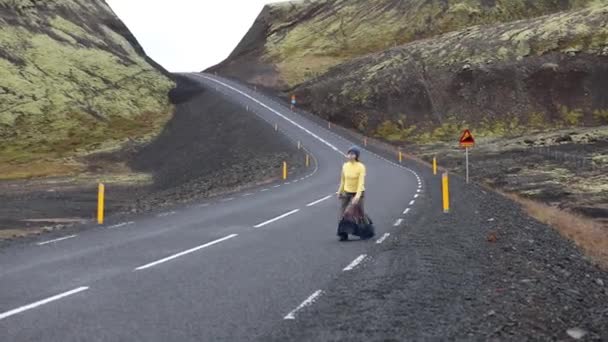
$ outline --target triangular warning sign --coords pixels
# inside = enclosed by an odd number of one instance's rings
[[[463,147],[467,148],[468,147],[472,147],[475,145],[475,141],[470,131],[471,130],[466,129],[463,133],[459,141],[460,142],[460,146]]]

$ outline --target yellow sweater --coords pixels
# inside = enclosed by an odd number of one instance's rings
[[[340,186],[338,192],[342,193],[343,192],[356,193],[356,198],[359,199],[362,193],[365,189],[365,181],[366,169],[364,165],[360,162],[355,162],[347,161],[343,166],[341,176],[341,181]]]

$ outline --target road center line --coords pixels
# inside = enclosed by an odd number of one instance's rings
[[[107,229],[115,229],[131,225],[135,224],[135,222],[131,221],[127,222],[120,223],[112,226],[107,227],[109,228]]]
[[[411,209],[410,208],[406,208],[408,209],[404,209],[406,210],[402,213],[404,214],[408,214],[409,213]]]
[[[223,202],[227,202],[232,201],[235,199],[233,198],[227,198],[220,201]]]
[[[278,188],[282,186],[279,184],[280,185],[275,185],[274,188]]]
[[[295,314],[302,309],[312,304],[322,295],[323,291],[322,290],[318,290],[315,292],[303,302],[295,309],[289,313],[289,314],[284,317],[284,320],[294,320],[295,318]]]
[[[246,197],[254,195],[253,193],[247,193],[242,196],[245,197]]]
[[[412,200],[409,204],[410,206],[415,204],[415,200]]]
[[[61,299],[89,289],[89,287],[80,287],[75,289],[43,300],[26,305],[19,308],[8,311],[4,313],[0,313],[0,320],[2,320],[9,317],[23,312]]]
[[[73,238],[77,236],[78,235],[72,235],[68,236],[56,239],[43,242],[38,243],[36,244],[40,246],[44,245],[61,241]]]
[[[135,269],[136,271],[146,269],[177,258],[211,246],[238,236],[238,234],[232,234],[223,238],[210,242],[194,248],[190,249],[156,261],[139,267]]]
[[[418,198],[419,196],[419,194],[415,194],[414,197],[414,198]]]
[[[354,269],[356,267],[365,259],[367,255],[366,254],[362,254],[354,260],[346,267],[342,270],[345,271],[350,271]]]
[[[394,226],[400,226],[403,221],[403,219],[399,219],[395,222]]]
[[[166,217],[171,216],[176,214],[175,210],[170,212],[162,213],[157,215],[157,217]]]
[[[259,224],[254,226],[254,228],[258,228],[262,227],[279,220],[291,215],[292,215],[300,211],[300,209],[296,209],[289,212],[279,216],[272,219]]]
[[[381,238],[376,241],[377,244],[382,244],[390,235],[390,233],[385,233]]]
[[[316,201],[310,203],[305,206],[310,207],[320,203],[334,196],[330,195],[328,196],[327,196],[323,198]]]

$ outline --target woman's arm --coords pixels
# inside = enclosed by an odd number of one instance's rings
[[[355,198],[355,200],[359,200],[365,188],[365,182],[366,170],[365,166],[361,163],[361,169],[358,180],[357,192]]]

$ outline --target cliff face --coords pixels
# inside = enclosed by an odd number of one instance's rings
[[[0,0],[0,165],[1,178],[70,173],[73,169],[65,158],[103,148],[115,148],[127,139],[149,139],[158,133],[170,116],[172,110],[167,95],[173,84],[168,72],[148,58],[133,36],[105,2],[100,0]]]

